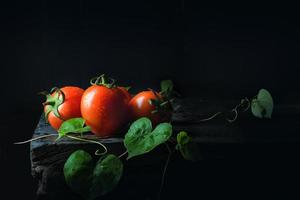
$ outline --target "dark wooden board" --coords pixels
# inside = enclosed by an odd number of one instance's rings
[[[296,143],[300,142],[300,123],[298,123],[300,116],[300,105],[275,105],[273,116],[271,120],[265,119],[258,119],[252,116],[250,112],[240,114],[238,119],[233,123],[228,123],[222,116],[208,122],[199,122],[200,119],[206,118],[218,111],[228,111],[240,102],[237,100],[233,100],[224,102],[212,101],[204,101],[200,99],[184,99],[175,101],[175,112],[173,116],[174,133],[184,130],[192,134],[200,147],[212,146],[222,148],[216,148],[212,151],[202,148],[205,159],[214,159],[222,157],[226,151],[223,147],[253,144],[263,144]],[[63,139],[59,142],[55,142],[55,137],[51,137],[31,142],[31,154],[32,174],[38,181],[38,199],[53,199],[65,196],[74,199],[78,198],[67,187],[64,182],[62,171],[63,165],[68,156],[77,149],[83,149],[93,154],[98,147],[96,145],[84,142],[72,141],[68,139]],[[118,189],[121,190],[128,183],[135,185],[134,176],[147,176],[149,183],[154,182],[159,182],[159,176],[156,175],[162,168],[167,155],[167,151],[162,146],[151,153],[126,163],[126,171]],[[109,152],[118,155],[125,151],[123,146],[122,135],[117,137],[99,140],[108,147]],[[48,134],[57,134],[57,132],[46,123],[44,117],[42,116],[32,137],[36,137]],[[95,139],[95,135],[89,134],[85,137]],[[140,194],[147,194],[147,191],[140,190]],[[130,192],[127,192],[129,196],[130,198]]]

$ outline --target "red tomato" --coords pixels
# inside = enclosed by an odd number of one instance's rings
[[[58,130],[61,125],[64,121],[72,118],[81,117],[80,105],[82,94],[83,96],[84,90],[78,87],[69,86],[61,88],[55,91],[50,95],[48,93],[46,102],[44,104],[44,109],[46,116],[47,119],[50,124],[54,129]]]
[[[133,120],[137,120],[138,118],[145,117],[149,118],[152,122],[153,126],[157,125],[159,123],[164,122],[168,122],[170,121],[172,112],[171,111],[171,106],[169,102],[168,102],[162,106],[163,105],[161,105],[164,101],[162,97],[159,93],[152,91],[144,91],[139,93],[132,98],[129,103],[129,107],[131,115],[133,119]],[[157,105],[155,105],[149,101],[153,101],[157,102]]]
[[[104,85],[95,83],[95,84],[89,87],[84,93],[82,97],[81,105],[81,109],[82,117],[86,120],[86,124],[91,127],[92,132],[96,135],[100,137],[110,137],[117,133],[117,132],[122,126],[128,122],[128,103],[130,99],[130,95],[125,88],[119,87],[112,87],[110,88]]]
[[[130,93],[127,91],[129,90],[124,87],[117,87],[120,89],[121,95],[123,95],[124,100],[126,104],[128,104],[132,97]]]

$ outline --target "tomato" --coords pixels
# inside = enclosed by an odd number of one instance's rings
[[[60,89],[56,88],[52,94],[46,94],[47,98],[46,102],[43,103],[44,107],[44,110],[46,118],[50,124],[54,129],[58,130],[61,125],[64,121],[72,118],[81,117],[80,105],[82,94],[83,96],[84,90],[78,87],[71,86],[67,86]]]
[[[132,97],[130,93],[127,91],[129,90],[124,87],[118,87],[120,90],[121,95],[123,95],[124,100],[126,104],[128,104]]]
[[[117,132],[122,126],[128,122],[128,104],[131,97],[125,88],[119,87],[109,84],[107,84],[103,78],[100,82],[98,77],[98,81],[90,83],[94,84],[87,89],[86,89],[82,97],[81,105],[81,109],[82,117],[86,120],[86,124],[91,127],[91,131],[96,135],[100,137],[110,137],[117,133]]]
[[[133,120],[135,120],[142,117],[146,117],[149,118],[154,126],[162,122],[169,122],[171,118],[172,113],[171,110],[171,105],[168,101],[164,101],[163,97],[158,93],[154,91],[150,90],[148,91],[143,91],[139,93],[132,98],[129,103],[129,109]]]

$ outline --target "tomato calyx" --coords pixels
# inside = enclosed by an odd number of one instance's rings
[[[90,84],[93,85],[104,86],[108,88],[114,88],[118,86],[114,83],[116,82],[115,79],[109,78],[106,77],[105,74],[103,74],[97,77],[95,77],[90,80]]]
[[[174,85],[172,80],[162,80],[161,83],[161,91],[159,92],[158,93],[151,89],[148,89],[153,92],[156,97],[156,99],[155,100],[151,99],[149,102],[150,104],[155,106],[156,108],[155,110],[151,112],[152,114],[159,113],[168,113],[173,111],[172,102],[174,101],[175,97],[176,96],[180,96],[179,93],[174,90]]]
[[[174,100],[172,99],[168,99],[161,95],[161,96],[158,95],[160,94],[156,92],[150,88],[148,89],[154,94],[156,98],[155,99],[151,99],[149,100],[149,104],[155,106],[155,110],[151,111],[151,114],[162,113],[166,113],[172,111],[171,102]]]
[[[49,116],[50,112],[54,112],[52,113],[58,118],[62,120],[64,120],[63,119],[60,114],[58,110],[59,106],[64,103],[65,99],[65,95],[59,88],[55,87],[51,89],[50,93],[49,93],[45,91],[40,93],[41,94],[46,96],[46,100],[43,104],[43,105],[45,108],[45,118],[48,119],[48,114]]]

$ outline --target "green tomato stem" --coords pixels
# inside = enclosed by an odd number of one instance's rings
[[[106,79],[105,74],[103,74],[97,77],[95,77],[90,80],[90,84],[93,85],[104,86],[108,88],[112,88],[116,87],[115,80],[111,78],[107,78]]]

